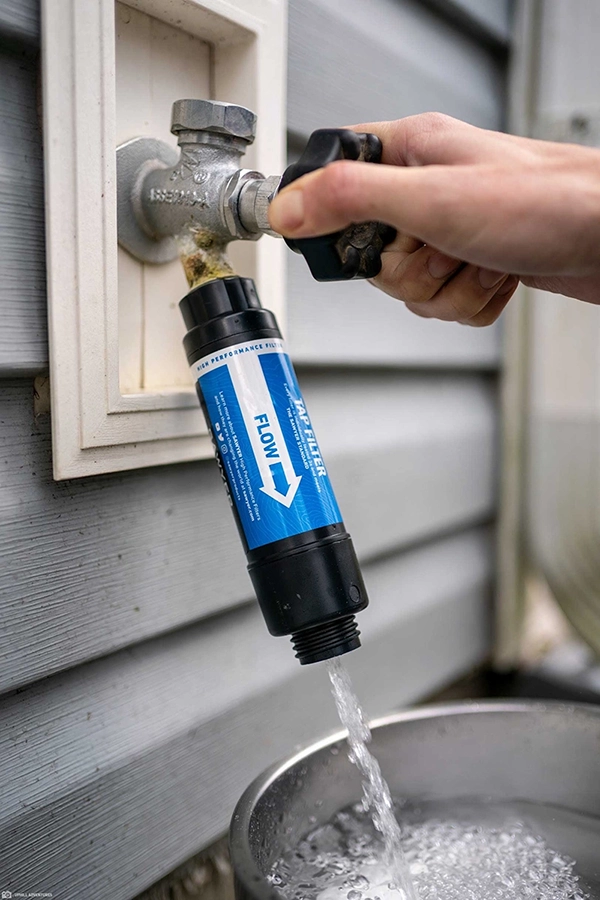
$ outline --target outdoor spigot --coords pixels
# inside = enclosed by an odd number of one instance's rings
[[[375,135],[356,133],[347,129],[323,129],[313,132],[300,159],[286,169],[282,176],[268,176],[241,166],[243,154],[255,138],[256,117],[250,110],[237,105],[208,100],[178,100],[173,104],[171,131],[178,136],[179,155],[167,144],[148,138],[135,138],[117,149],[118,203],[118,234],[120,244],[142,262],[162,263],[181,256],[191,287],[215,276],[233,274],[226,257],[226,247],[232,240],[255,240],[263,234],[277,235],[269,228],[268,207],[278,190],[300,177],[335,160],[347,159],[373,163],[381,161],[381,143]],[[382,250],[395,236],[395,230],[380,222],[359,223],[336,233],[315,238],[285,241],[294,251],[303,254],[315,279],[322,281],[373,278],[380,272]]]
[[[254,140],[256,120],[255,114],[241,106],[207,100],[178,100],[173,104],[171,130],[178,138],[179,154],[165,143],[150,138],[136,138],[118,147],[117,155],[118,203],[118,242],[134,256],[143,262],[162,263],[181,256],[191,286],[209,278],[232,272],[225,255],[227,244],[234,240],[254,240],[270,230],[268,219],[268,204],[280,181],[279,177],[266,179],[261,173],[241,167],[241,161],[246,149]]]

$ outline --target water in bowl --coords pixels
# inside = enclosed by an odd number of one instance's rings
[[[562,809],[523,802],[493,803],[482,798],[447,800],[443,802],[396,803],[396,811],[402,822],[401,849],[419,900],[592,900],[600,900],[600,821]],[[302,841],[274,864],[269,879],[288,900],[398,900],[398,890],[390,879],[390,869],[386,863],[382,838],[361,802],[337,813],[330,821],[314,828]]]
[[[362,774],[363,801],[337,813],[329,822],[317,826],[273,865],[269,878],[287,900],[600,900],[600,820],[548,806],[521,802],[498,804],[482,799],[411,803],[394,802],[377,761],[368,749],[371,734],[344,664],[337,658],[327,664],[333,694],[340,720],[348,732],[349,757]]]

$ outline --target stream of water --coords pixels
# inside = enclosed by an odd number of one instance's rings
[[[382,837],[384,846],[384,863],[389,869],[389,880],[403,900],[418,900],[418,895],[412,881],[403,850],[401,829],[396,818],[390,790],[381,772],[380,764],[367,748],[371,738],[371,733],[359,701],[354,691],[348,671],[339,657],[335,657],[327,662],[333,697],[341,723],[348,733],[349,759],[359,768],[363,781],[363,806],[371,815],[373,824]],[[361,900],[357,897],[349,900]]]

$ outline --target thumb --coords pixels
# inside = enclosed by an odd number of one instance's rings
[[[272,201],[269,213],[271,228],[291,239],[317,236],[345,229],[351,224],[374,220],[383,222],[451,256],[475,265],[518,274],[530,274],[540,271],[563,271],[564,253],[555,191],[550,191],[542,173],[536,177],[529,171],[505,171],[489,165],[453,165],[395,166],[349,161],[336,161],[293,182]],[[537,242],[543,250],[532,251],[531,234],[546,235],[546,241]],[[580,228],[582,246],[587,247],[584,230]]]
[[[281,191],[271,203],[269,213],[271,228],[287,237],[300,238],[317,236],[341,230],[354,223],[375,220],[384,222],[427,243],[433,243],[443,234],[448,234],[448,226],[457,227],[456,210],[464,207],[466,170],[472,167],[434,165],[419,167],[377,165],[351,161],[337,161],[304,176]]]

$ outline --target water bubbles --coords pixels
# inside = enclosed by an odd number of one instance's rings
[[[351,874],[348,880],[351,885],[355,888],[364,890],[369,887],[369,882],[368,878],[361,874]],[[354,898],[354,897],[349,900],[359,900],[359,898]]]
[[[473,806],[469,816],[435,813],[407,813],[402,836],[402,845],[409,870],[420,900],[591,900],[575,872],[575,862],[552,849],[540,835],[520,821],[490,821],[489,805]],[[383,841],[367,813],[356,804],[338,813],[328,824],[312,830],[308,838],[275,864],[270,881],[290,900],[355,900],[406,900],[406,894],[390,877],[390,870],[385,861]]]

